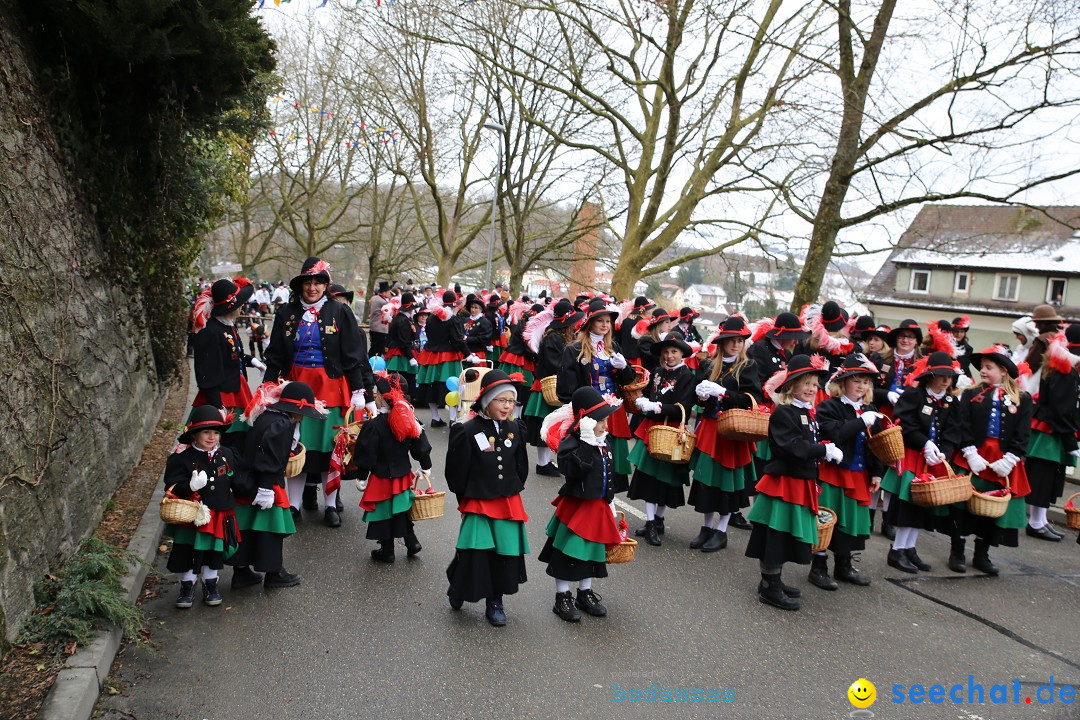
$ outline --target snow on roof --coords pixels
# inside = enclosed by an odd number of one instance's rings
[[[1039,244],[1033,243],[1031,238],[1007,238],[999,236],[983,244],[974,242],[969,238],[943,239],[932,248],[903,248],[892,257],[893,262],[914,265],[993,269],[1006,269],[1046,273],[1054,272],[1080,274],[1080,239],[1075,238],[1064,242],[1054,241]]]

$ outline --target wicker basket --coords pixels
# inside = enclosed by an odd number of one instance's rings
[[[353,421],[354,408],[351,404],[345,413],[344,424],[339,432],[344,432],[348,434],[348,441],[343,459],[343,466],[348,467],[351,463],[355,448],[356,441],[363,424],[363,413],[360,414],[361,420]]]
[[[820,507],[819,512],[824,511],[829,513],[831,519],[824,523],[818,522],[818,542],[812,547],[812,551],[817,552],[827,550],[831,542],[834,529],[837,523],[837,516],[834,510],[824,507]]]
[[[642,396],[644,389],[648,386],[649,380],[649,374],[647,369],[641,366],[633,366],[635,374],[635,379],[631,384],[620,386],[624,407],[628,412],[635,413],[640,413],[640,411],[636,406],[636,399]]]
[[[947,460],[944,464],[949,475],[940,476],[929,482],[912,483],[910,487],[910,493],[913,503],[923,507],[942,506],[960,502],[965,502],[972,496],[972,487],[970,483],[970,475],[956,475]]]
[[[889,465],[899,462],[904,456],[905,451],[901,429],[899,425],[888,421],[889,425],[886,429],[874,435],[871,428],[867,428],[868,439],[867,444],[872,453],[882,462]]]
[[[968,511],[973,515],[989,518],[998,518],[1003,516],[1011,499],[1011,492],[1001,496],[990,496],[972,488],[972,495],[967,501]],[[1007,483],[1005,490],[1010,490]]]
[[[751,410],[737,408],[724,411],[717,417],[716,430],[719,436],[728,439],[749,442],[758,442],[768,439],[770,415],[758,409],[758,404],[753,395],[749,395],[751,402]]]
[[[443,517],[446,492],[439,491],[434,493],[416,494],[409,512],[409,520],[418,521]],[[432,489],[430,475],[425,476],[428,489]]]
[[[1080,491],[1070,496],[1067,500],[1064,506],[1064,510],[1066,515],[1067,527],[1080,530],[1080,509],[1073,506],[1073,500],[1080,495]]]
[[[290,478],[299,475],[303,470],[306,460],[306,448],[302,443],[298,443],[297,448],[294,454],[290,456],[285,469],[285,477]]]
[[[611,564],[617,564],[630,562],[634,559],[638,542],[631,537],[615,545],[607,548],[605,562]],[[625,520],[625,514],[620,510],[617,514]]]
[[[553,375],[543,378],[540,382],[544,401],[549,405],[553,407],[559,407],[563,405],[557,395],[557,376]]]
[[[172,491],[174,486],[170,486],[167,490],[159,505],[159,516],[165,523],[177,525],[192,523],[197,519],[200,502],[180,499]]]
[[[678,428],[664,425],[655,425],[648,430],[648,446],[650,455],[657,459],[676,464],[688,464],[696,443],[696,435],[687,430],[685,423],[686,417],[685,409],[681,403],[676,403],[680,409],[681,418]]]

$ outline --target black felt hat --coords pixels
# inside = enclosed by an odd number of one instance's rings
[[[849,313],[834,301],[829,300],[822,306],[821,315],[822,324],[827,331],[834,332],[841,330],[845,327],[849,319]]]
[[[553,308],[553,319],[548,327],[555,329],[563,329],[571,326],[575,324],[585,317],[584,313],[576,309],[572,303],[567,298],[562,298],[557,302]]]
[[[651,351],[654,356],[659,358],[663,350],[669,347],[674,347],[679,349],[682,353],[684,358],[691,356],[693,354],[693,350],[687,343],[682,333],[676,331],[672,331],[663,339],[653,344]]]
[[[747,338],[751,336],[751,332],[746,322],[743,318],[736,316],[729,316],[718,329],[717,333],[713,336],[711,344],[717,344],[722,340],[730,338]]]
[[[214,317],[225,315],[242,306],[250,299],[254,292],[254,286],[245,278],[236,278],[235,280],[223,279],[218,280],[211,286],[211,296],[213,303],[210,315]]]
[[[351,306],[354,300],[354,295],[353,291],[348,291],[344,286],[334,283],[330,285],[329,291],[331,296],[343,298]]]
[[[914,378],[915,381],[920,381],[928,378],[932,376],[944,376],[955,377],[961,375],[958,365],[950,355],[944,352],[939,351],[931,354],[927,357],[925,365],[920,367],[916,366],[919,372]]]
[[[594,420],[599,421],[611,415],[622,406],[617,402],[613,403],[608,401],[597,389],[590,385],[586,385],[575,390],[571,398],[571,404],[575,420],[579,422],[582,417],[588,417]]]
[[[227,431],[233,422],[233,414],[224,409],[211,405],[200,405],[193,410],[185,430],[177,439],[181,444],[191,444],[195,433],[204,430],[217,430],[223,433]]]
[[[921,328],[915,320],[911,319],[904,319],[897,327],[892,329],[886,336],[886,341],[890,347],[895,347],[897,334],[903,330],[909,331],[915,334],[917,344],[921,345],[923,341],[923,333]]]
[[[851,353],[845,357],[842,364],[831,378],[831,382],[841,381],[850,377],[861,376],[877,377],[880,372],[877,366],[862,353]]]
[[[1006,346],[1000,345],[994,345],[971,355],[971,363],[973,367],[980,368],[983,359],[989,359],[1005,368],[1011,378],[1016,379],[1019,375],[1019,371],[1017,366],[1011,358],[1009,350]]]
[[[295,295],[299,297],[302,291],[303,281],[311,279],[316,279],[328,284],[332,282],[330,271],[330,266],[325,261],[315,257],[309,257],[304,261],[299,274],[290,280],[289,286]]]
[[[808,338],[811,334],[804,329],[798,316],[791,312],[782,312],[776,316],[773,326],[765,335],[778,340],[787,340],[792,339],[799,340]]]
[[[293,381],[288,383],[283,387],[277,402],[267,406],[270,409],[288,413],[294,413],[318,420],[325,420],[327,411],[318,409],[314,393],[309,385],[300,381]]]

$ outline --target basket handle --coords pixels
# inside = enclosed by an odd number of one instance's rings
[[[1064,507],[1067,508],[1073,508],[1072,502],[1076,497],[1080,496],[1080,491],[1071,495],[1066,501]]]
[[[948,479],[953,479],[957,477],[955,473],[953,468],[946,458],[942,463],[946,468],[948,475]]]
[[[432,484],[430,478],[430,469],[425,475],[423,470],[414,476],[414,480],[413,487],[414,491],[418,486],[420,477],[424,477],[427,483],[427,489],[430,490],[432,489]]]
[[[750,399],[751,403],[751,411],[755,413],[758,409],[758,404],[753,394],[751,393],[746,393]]]
[[[686,433],[686,411],[682,403],[675,403],[680,410],[680,423],[679,430],[680,434]]]
[[[879,413],[881,416],[882,421],[886,424],[885,430],[890,429],[896,425],[893,421],[883,414]],[[866,426],[867,437],[873,437],[873,431],[872,426]]]
[[[635,383],[647,381],[647,370],[643,366],[637,365],[631,365],[634,369],[635,379],[636,377]]]

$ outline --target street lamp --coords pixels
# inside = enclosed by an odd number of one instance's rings
[[[500,174],[502,170],[503,158],[502,154],[503,142],[506,130],[503,125],[493,122],[483,124],[483,129],[493,130],[499,133],[498,142],[498,158],[496,170],[494,177],[494,189],[492,203],[490,233],[487,254],[484,290],[492,290],[491,280],[492,262],[495,234],[496,202],[497,198]]]

